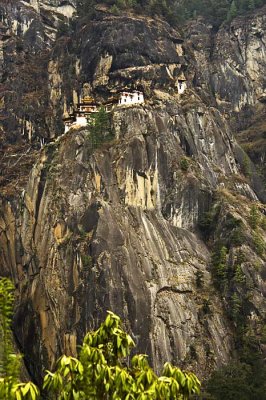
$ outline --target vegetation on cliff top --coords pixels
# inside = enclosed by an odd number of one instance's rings
[[[238,15],[240,15],[266,4],[266,0],[193,0],[189,1],[181,0],[105,0],[104,3],[110,6],[111,6],[111,11],[118,15],[123,10],[133,9],[136,12],[142,14],[147,14],[152,16],[156,15],[164,17],[168,22],[174,25],[178,23],[183,22],[193,17],[200,15],[206,17],[216,27],[225,21],[229,22]],[[77,8],[80,15],[84,15],[84,11],[86,15],[93,15],[95,5],[103,3],[102,1],[92,0],[78,0]]]

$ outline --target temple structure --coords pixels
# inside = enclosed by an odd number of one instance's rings
[[[131,92],[121,92],[119,96],[118,103],[117,105],[120,106],[136,104],[143,104],[144,102],[144,96],[142,92],[138,91],[135,91]]]
[[[130,91],[123,91],[117,95],[110,98],[103,104],[97,104],[93,98],[89,96],[84,96],[81,101],[77,104],[76,108],[72,114],[65,115],[63,119],[65,127],[65,133],[69,131],[70,128],[76,126],[78,127],[87,126],[88,120],[93,113],[97,113],[100,107],[104,107],[106,112],[111,112],[115,107],[128,106],[144,103],[144,96],[142,92],[138,91],[128,92]]]
[[[96,103],[92,97],[88,96],[85,96],[77,105],[77,107],[72,114],[68,115],[66,115],[63,119],[65,127],[65,133],[73,126],[87,126],[88,122],[88,119],[92,113],[96,113],[98,112],[98,108]]]
[[[179,76],[178,77],[178,82],[177,86],[178,92],[179,94],[183,94],[187,87],[186,80],[186,79],[183,73]]]

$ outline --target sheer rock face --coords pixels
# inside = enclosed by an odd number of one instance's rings
[[[249,180],[242,176],[244,154],[240,150],[216,101],[222,97],[230,101],[229,110],[240,106],[240,94],[236,100],[237,93],[222,95],[222,85],[212,77],[206,54],[214,51],[209,28],[201,23],[197,41],[194,33],[183,43],[179,33],[164,23],[147,18],[125,15],[117,17],[100,11],[93,22],[76,27],[76,33],[56,39],[55,34],[41,38],[42,48],[37,54],[46,54],[45,62],[36,64],[44,73],[41,85],[43,91],[33,107],[31,101],[28,109],[35,132],[48,138],[59,137],[40,150],[38,159],[30,174],[28,184],[17,199],[1,199],[0,230],[0,273],[12,276],[17,286],[18,299],[14,325],[15,334],[32,375],[39,380],[41,366],[53,367],[56,359],[64,350],[71,355],[87,330],[97,327],[108,309],[120,314],[137,344],[137,350],[149,354],[157,370],[166,359],[191,368],[201,376],[207,376],[213,368],[228,361],[234,346],[233,336],[234,328],[225,311],[231,304],[222,301],[210,277],[211,259],[209,245],[199,229],[199,221],[218,199],[222,211],[217,226],[217,234],[224,238],[227,215],[240,219],[249,235],[249,203],[264,191],[256,184],[252,168]],[[92,148],[88,130],[71,130],[62,136],[62,112],[71,110],[71,104],[81,94],[81,84],[86,83],[86,90],[101,102],[124,87],[141,89],[145,92],[146,105],[116,109],[111,115],[114,139],[96,149]],[[240,248],[247,258],[241,269],[252,286],[249,307],[250,326],[256,330],[259,321],[265,317],[265,283],[264,258],[256,254],[251,241]],[[34,14],[34,20],[48,33],[42,15],[44,9],[56,20],[61,2],[37,2],[22,6]],[[262,78],[254,61],[253,72],[257,84],[246,73],[245,78],[252,89],[247,96],[254,102],[262,89]],[[183,73],[189,88],[182,97],[177,90],[178,79]],[[24,112],[19,107],[11,109],[19,126]],[[4,55],[4,67],[8,68],[7,49],[12,43],[7,41]],[[6,94],[5,104],[9,112],[13,99]],[[13,7],[8,13],[10,22],[15,18]],[[14,85],[13,77],[6,73],[8,83]],[[229,256],[233,261],[236,251],[233,247]],[[31,44],[24,34],[23,43]],[[4,127],[10,134],[11,124]],[[19,129],[13,141],[20,137]],[[217,44],[222,41],[217,33]],[[214,96],[209,87],[215,87]],[[265,240],[265,231],[260,233]]]
[[[265,90],[265,49],[266,21],[265,6],[256,12],[242,17],[237,18],[231,22],[230,26],[226,25],[219,30],[216,34],[212,32],[212,27],[205,24],[203,20],[193,21],[187,28],[187,39],[193,44],[195,57],[197,64],[197,69],[199,76],[197,84],[201,85],[208,84],[208,89],[211,89],[220,108],[226,111],[231,111],[239,112],[246,106],[254,106]]]
[[[46,362],[53,363],[62,350],[73,351],[73,345],[89,328],[96,327],[108,308],[123,316],[140,350],[151,355],[155,366],[159,368],[166,359],[192,366],[200,373],[206,373],[215,365],[227,361],[232,344],[231,333],[218,296],[212,287],[208,269],[209,253],[205,245],[193,231],[199,217],[203,213],[212,191],[216,187],[219,174],[214,173],[212,167],[217,163],[230,174],[236,169],[231,148],[221,128],[216,125],[213,114],[206,109],[205,120],[213,124],[212,138],[202,129],[202,142],[212,140],[214,150],[208,162],[196,154],[189,172],[182,172],[178,165],[183,152],[178,131],[180,124],[187,130],[187,141],[193,143],[196,139],[190,130],[198,129],[197,113],[193,110],[185,114],[180,110],[174,118],[170,115],[176,111],[176,104],[164,108],[138,107],[116,111],[113,118],[117,138],[104,149],[91,151],[88,131],[72,131],[43,151],[40,162],[33,168],[27,189],[24,194],[18,232],[20,244],[19,255],[13,257],[13,266],[21,297],[16,317],[16,335],[23,349],[30,349],[37,364],[47,357]],[[197,271],[201,271],[203,283],[199,288],[196,283]],[[206,314],[203,305],[210,298],[210,309]],[[197,351],[198,363],[193,359],[192,348]],[[205,176],[200,172],[206,161]],[[11,269],[11,262],[7,260],[6,270]],[[32,341],[33,331],[36,341]]]

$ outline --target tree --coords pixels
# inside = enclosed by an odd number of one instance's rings
[[[158,377],[149,365],[146,355],[142,354],[133,356],[128,366],[126,362],[134,343],[131,337],[123,330],[120,318],[116,315],[109,311],[105,320],[96,331],[87,333],[81,346],[78,358],[70,357],[63,355],[58,361],[55,373],[48,371],[44,379],[43,389],[47,392],[46,398],[53,400],[94,400],[98,399],[115,400],[156,400],[189,399],[192,394],[199,394],[200,388],[200,383],[198,379],[193,373],[182,371],[169,363],[164,364],[163,375]],[[21,358],[12,351],[12,341],[11,322],[13,310],[14,288],[9,279],[3,278],[0,282],[0,336],[1,342],[0,351],[0,400],[37,400],[39,396],[39,390],[32,382],[22,383],[19,380],[20,362]]]
[[[208,382],[207,387],[207,391],[213,396],[212,398],[216,400],[233,400],[237,399],[246,400],[250,400],[252,395],[251,390],[249,383],[250,373],[250,368],[247,364],[241,363],[233,363],[223,367],[219,370],[214,372]]]
[[[95,147],[96,147],[105,141],[109,139],[110,139],[111,133],[110,119],[108,114],[102,106],[97,113],[91,114],[88,120],[91,142],[94,148]]]
[[[238,13],[236,4],[234,0],[233,0],[231,4],[227,14],[227,18],[226,18],[228,22],[231,22],[232,19],[236,17]]]
[[[220,246],[218,245],[217,249],[213,252],[212,257],[212,264],[213,270],[212,268],[215,283],[217,287],[221,290],[224,290],[226,286],[227,282],[227,275],[228,271],[227,264],[227,248],[224,246]]]
[[[58,360],[57,368],[54,373],[48,371],[44,381],[44,387],[48,392],[52,399],[65,400],[109,399],[118,400],[131,400],[187,399],[194,394],[198,394],[200,389],[200,382],[193,373],[182,371],[169,363],[164,364],[163,375],[158,377],[149,365],[146,354],[134,355],[129,365],[125,363],[134,344],[132,338],[121,328],[121,318],[109,311],[106,319],[96,331],[87,333],[82,344],[78,358],[63,356]]]
[[[254,205],[252,205],[250,209],[249,222],[252,229],[256,229],[260,220],[260,214],[257,207]]]
[[[14,292],[14,287],[10,280],[6,278],[2,278],[0,281],[0,353],[0,400],[35,400],[39,395],[39,390],[32,382],[22,383],[19,380],[21,361],[21,356],[14,353],[13,349],[11,325],[13,312]]]

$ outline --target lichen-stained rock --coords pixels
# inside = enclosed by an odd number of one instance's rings
[[[257,101],[253,94],[260,96],[259,105],[263,108],[263,80],[257,66],[263,62],[260,50],[255,63],[247,62],[245,72],[239,71],[231,31],[225,27],[215,34],[202,20],[198,20],[192,31],[187,30],[184,42],[180,32],[162,21],[126,13],[116,16],[103,9],[98,9],[95,19],[89,22],[82,18],[69,26],[67,33],[57,32],[58,27],[70,17],[73,1],[22,1],[20,11],[14,2],[9,8],[4,8],[3,37],[0,56],[6,81],[4,95],[1,102],[11,117],[2,123],[8,146],[1,152],[1,162],[23,168],[25,158],[34,146],[38,156],[24,191],[14,199],[6,189],[1,197],[0,232],[0,274],[11,275],[17,286],[17,305],[14,324],[14,332],[31,374],[39,381],[41,368],[53,367],[57,358],[63,351],[75,355],[76,347],[88,329],[96,328],[108,309],[120,314],[137,344],[137,350],[149,354],[156,370],[167,360],[192,369],[204,378],[217,366],[228,361],[234,349],[235,322],[230,314],[232,303],[229,295],[221,295],[213,284],[210,272],[213,268],[210,252],[214,242],[220,240],[230,248],[227,260],[232,272],[238,251],[242,251],[245,260],[237,268],[241,279],[248,282],[247,325],[259,336],[265,316],[265,255],[260,246],[266,235],[262,224],[254,234],[250,226],[250,204],[256,204],[262,215],[264,210],[257,197],[263,198],[263,189],[245,152],[240,149],[227,123],[229,112],[239,110],[245,100],[249,105]],[[143,90],[145,97],[145,105],[115,108],[110,114],[113,139],[93,148],[89,130],[72,128],[67,134],[63,134],[62,114],[71,111],[81,96],[93,96],[100,103],[122,90]],[[178,90],[179,79],[187,79],[187,89],[181,96]],[[243,29],[241,18],[232,23],[241,38]],[[46,144],[40,151],[35,142],[38,135],[46,139]],[[16,63],[11,63],[12,56],[21,65],[19,79],[14,72]],[[6,174],[6,179],[19,187],[17,176]],[[240,284],[232,289],[240,296],[246,297]],[[20,155],[19,138],[28,145]],[[247,42],[253,50],[257,34]],[[230,46],[224,46],[221,40],[223,33]],[[224,65],[218,55],[219,47],[224,55]],[[211,234],[207,236],[206,227],[210,228]],[[241,226],[244,232],[233,228]],[[261,22],[265,18],[258,13]]]
[[[192,46],[196,64],[194,80],[195,85],[202,98],[206,99],[209,103],[219,108],[230,123],[237,138],[258,168],[259,175],[266,176],[265,167],[266,142],[264,133],[265,129],[265,72],[266,64],[265,60],[266,26],[266,7],[264,6],[244,16],[238,16],[228,24],[224,23],[216,33],[211,24],[207,24],[202,18],[198,18],[188,23],[185,32],[185,43]],[[262,189],[264,185],[260,183],[259,185]],[[261,198],[265,202],[264,194]]]
[[[28,345],[32,354],[31,371],[36,376],[35,367],[42,364],[53,366],[57,356],[64,350],[72,352],[75,341],[79,342],[86,331],[97,326],[109,308],[123,317],[137,344],[138,350],[150,354],[157,370],[166,359],[191,367],[201,375],[206,375],[215,366],[227,361],[233,345],[230,327],[217,294],[212,287],[208,268],[210,257],[208,249],[194,230],[212,195],[213,190],[219,186],[219,178],[226,173],[233,176],[238,170],[233,156],[232,147],[224,121],[217,111],[199,108],[183,110],[173,103],[156,110],[145,105],[117,110],[113,113],[114,140],[97,149],[92,150],[88,130],[71,131],[43,149],[41,158],[32,171],[28,186],[23,197],[23,212],[18,229],[21,246],[21,276],[15,275],[21,299],[16,314],[16,335],[23,351],[28,353]],[[244,184],[237,190],[255,198],[255,194]],[[188,170],[182,170],[180,162],[185,156],[189,161]],[[197,284],[196,275],[202,274],[202,286]],[[203,307],[208,301],[208,311]],[[33,333],[35,344],[31,344]]]
[[[265,78],[264,74],[265,68],[265,43],[266,21],[265,6],[253,13],[234,19],[229,26],[225,24],[215,33],[210,24],[208,25],[201,19],[195,20],[190,23],[187,28],[187,40],[194,46],[194,53],[197,65],[197,84],[203,87],[211,89],[219,106],[224,110],[229,111],[229,110],[239,112],[246,106],[253,106],[258,100],[264,91]]]

